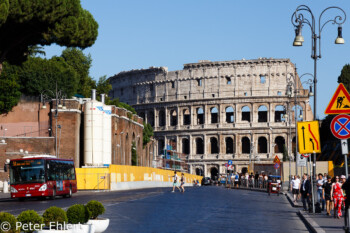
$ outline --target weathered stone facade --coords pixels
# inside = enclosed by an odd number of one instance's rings
[[[113,89],[109,96],[113,98],[117,98],[135,107],[137,113],[155,128],[156,150],[159,156],[170,140],[176,142],[177,150],[188,155],[191,173],[202,173],[206,176],[226,172],[225,163],[229,160],[234,160],[234,170],[239,172],[245,170],[251,162],[271,163],[275,154],[282,158],[284,147],[292,154],[292,145],[295,138],[294,101],[297,93],[297,109],[303,108],[303,112],[297,111],[298,117],[302,113],[302,120],[307,121],[314,120],[309,102],[309,90],[304,89],[294,66],[289,59],[274,59],[261,58],[254,60],[239,60],[218,62],[202,61],[198,63],[185,64],[183,70],[169,72],[166,67],[152,67],[145,69],[122,72],[109,79]],[[295,81],[296,88],[291,96],[287,96],[287,84]],[[286,113],[289,118],[283,117]]]

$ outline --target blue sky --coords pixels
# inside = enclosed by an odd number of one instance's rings
[[[311,0],[307,1],[295,0],[184,0],[129,0],[125,1],[115,0],[82,0],[82,6],[91,12],[99,24],[99,35],[95,44],[90,48],[85,49],[84,53],[91,54],[93,61],[90,75],[96,79],[104,75],[111,76],[125,70],[144,68],[152,66],[165,66],[172,70],[183,69],[183,64],[206,60],[217,61],[247,59],[255,59],[260,57],[275,58],[289,58],[297,66],[299,75],[306,73],[313,73],[313,61],[311,57],[311,33],[308,27],[303,27],[303,34],[305,41],[303,47],[293,47],[294,31],[291,21],[291,16],[298,5],[304,4],[310,7],[317,20],[321,12],[329,6],[339,6],[347,12],[349,17],[343,27],[344,45],[335,45],[334,41],[337,35],[337,25],[327,24],[321,34],[322,57],[318,62],[318,81],[317,114],[320,118],[324,118],[324,111],[338,85],[337,79],[343,66],[350,62],[350,0]],[[56,55],[60,55],[62,48],[55,46],[46,47],[47,58]],[[325,21],[337,16],[338,11],[330,11],[322,17]]]

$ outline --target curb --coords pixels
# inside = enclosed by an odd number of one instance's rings
[[[288,192],[283,194],[287,195],[286,196],[288,200],[292,206],[293,207],[302,207],[302,205],[297,204],[299,203],[295,204],[293,201],[293,199]]]
[[[313,219],[308,216],[308,214],[303,213],[300,209],[297,213],[302,220],[309,228],[312,232],[317,233],[324,233],[327,232],[323,230]]]

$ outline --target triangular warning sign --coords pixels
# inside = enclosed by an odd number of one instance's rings
[[[327,107],[325,111],[325,114],[350,114],[350,96],[348,92],[342,83],[340,83],[332,98]]]
[[[276,155],[274,159],[274,163],[280,163],[280,160],[277,155]]]

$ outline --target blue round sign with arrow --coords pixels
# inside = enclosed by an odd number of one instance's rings
[[[233,163],[232,159],[231,161],[230,159],[228,162],[229,165],[232,165]]]

